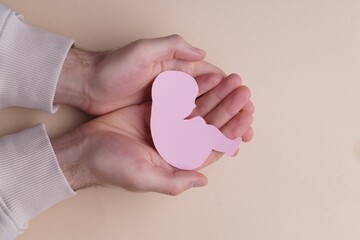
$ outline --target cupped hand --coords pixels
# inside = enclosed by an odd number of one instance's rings
[[[103,116],[83,125],[73,132],[57,139],[53,140],[53,145],[61,167],[71,186],[75,190],[95,185],[111,185],[120,186],[128,190],[145,192],[150,191],[172,195],[176,195],[192,187],[203,186],[207,183],[206,177],[197,171],[185,171],[177,169],[169,165],[162,159],[154,148],[151,137],[149,124],[150,120],[150,103],[146,102],[141,104],[123,108],[112,113]],[[208,123],[214,125],[230,138],[242,137],[244,142],[249,141],[253,134],[251,126],[254,109],[253,104],[249,99],[250,95],[249,89],[241,84],[241,79],[236,75],[231,75],[224,79],[219,74],[206,74],[197,78],[201,94],[197,100],[197,107],[190,117],[198,115],[203,117]],[[208,164],[220,158],[222,154],[214,152],[209,156]]]
[[[80,108],[89,114],[100,115],[128,106],[150,100],[150,90],[151,84],[154,79],[160,72],[171,69],[183,71],[194,77],[194,78],[207,73],[214,73],[223,74],[222,70],[202,60],[205,56],[205,52],[188,44],[184,39],[177,35],[172,35],[167,37],[151,39],[144,39],[133,42],[126,46],[115,51],[93,53],[84,51],[74,48],[70,50],[65,62],[59,81],[55,96],[55,102],[73,105]]]

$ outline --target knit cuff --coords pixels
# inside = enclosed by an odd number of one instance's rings
[[[38,214],[44,211],[53,205],[65,199],[75,195],[75,193],[71,188],[60,168],[43,123],[32,128],[10,135],[5,136],[0,138],[0,199],[5,204],[0,204],[1,210],[6,213],[20,232],[25,229],[29,220]]]
[[[2,29],[0,25],[0,107],[18,106],[29,108],[35,108],[47,111],[53,113],[57,110],[57,106],[53,104],[57,82],[66,56],[74,41],[45,31],[28,25],[21,21],[22,17],[13,11],[10,11],[4,21]]]

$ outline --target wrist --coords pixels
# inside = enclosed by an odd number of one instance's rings
[[[59,78],[54,99],[54,103],[70,105],[81,109],[86,111],[91,101],[89,94],[89,84],[94,75],[95,67],[97,62],[99,58],[99,54],[94,52],[90,52],[76,48],[71,48],[68,53],[65,59]]]
[[[86,164],[84,164],[83,158],[83,154],[82,150],[84,145],[84,140],[81,130],[77,129],[70,133],[57,138],[51,140],[52,147],[53,147],[57,160],[62,171],[69,184],[74,191],[85,188],[92,185],[91,175],[87,168]]]

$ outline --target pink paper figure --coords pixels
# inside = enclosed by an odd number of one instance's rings
[[[199,88],[194,78],[186,73],[178,71],[166,71],[159,74],[155,80],[152,87],[152,99],[151,122],[150,121],[151,132],[154,144],[161,157],[171,165],[177,168],[185,170],[191,170],[200,167],[207,159],[213,150],[219,151],[231,156],[235,154],[241,141],[241,137],[233,140],[227,138],[214,126],[206,124],[203,118],[198,116],[190,119],[186,119],[192,112],[195,107],[195,100],[198,94]]]

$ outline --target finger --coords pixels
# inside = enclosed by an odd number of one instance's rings
[[[163,61],[171,59],[177,59],[189,61],[200,61],[205,57],[206,53],[202,50],[193,46],[188,43],[180,36],[175,34],[176,35],[171,35],[163,38],[147,39],[140,40],[136,42],[141,50],[146,51],[145,53],[151,61]]]
[[[246,111],[252,113],[256,112],[255,111],[255,108],[251,100],[249,100],[241,110],[242,111]]]
[[[234,139],[238,137],[242,137],[242,142],[247,142],[251,140],[253,136],[253,131],[251,127],[251,124],[253,120],[252,115],[251,113],[247,112],[243,111],[245,112],[241,112],[237,115],[228,123],[221,129],[222,133],[229,138]],[[209,165],[210,165],[222,157],[224,154],[220,152],[214,151],[213,150],[211,154],[209,157],[206,161],[201,167],[200,169],[201,169]]]
[[[240,86],[231,93],[218,105],[210,112],[204,116],[205,121],[209,124],[213,125],[219,129],[222,127],[230,120],[239,113],[239,112],[247,103],[249,101],[250,93],[249,89],[245,86]]]
[[[232,74],[222,80],[216,87],[202,96],[196,100],[196,110],[200,116],[204,116],[210,112],[213,109],[228,95],[235,89],[240,86],[241,86],[241,79],[238,75],[234,74]]]
[[[162,71],[171,70],[175,70],[182,71],[190,75],[194,78],[196,78],[202,75],[211,73],[215,73],[219,74],[224,77],[225,77],[225,73],[219,68],[205,61],[197,61],[191,62],[183,60],[175,59],[171,59],[157,64],[161,66],[156,66],[155,69]]]
[[[146,176],[146,180],[141,183],[146,189],[143,189],[147,191],[152,191],[174,196],[178,195],[183,192],[193,187],[199,187],[207,185],[207,178],[203,174],[193,171],[186,171],[178,170],[168,171],[167,169],[159,168],[153,168],[153,170],[147,178]]]
[[[234,117],[225,125],[221,128],[221,132],[227,137],[231,139],[236,139],[234,138],[242,137],[243,138],[245,134],[251,127],[251,125],[253,121],[253,117],[251,113],[246,111],[242,111],[239,113]],[[248,138],[248,137],[252,137],[250,132],[249,132],[245,139],[241,139],[245,142]]]
[[[210,74],[205,74],[200,76],[195,79],[199,87],[199,91],[198,96],[200,96],[209,91],[219,84],[220,83],[222,79],[222,75],[221,75],[217,73],[208,73]]]
[[[254,133],[252,127],[251,127],[243,134],[242,139],[243,142],[248,142],[252,140]]]
[[[197,83],[199,87],[199,91],[198,96],[200,96],[209,91],[219,84],[219,83],[222,79],[222,76],[219,74],[213,73],[209,73],[211,74],[205,74],[200,76],[196,78]],[[193,111],[187,118],[190,119],[196,116],[199,116],[199,112],[198,114],[196,107]]]

